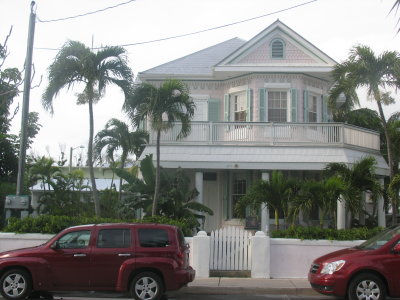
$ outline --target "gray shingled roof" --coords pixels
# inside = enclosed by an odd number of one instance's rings
[[[199,51],[175,60],[139,73],[144,75],[149,74],[159,74],[182,75],[212,75],[213,67],[226,57],[242,46],[246,42],[243,40],[238,38],[234,38],[218,44]]]

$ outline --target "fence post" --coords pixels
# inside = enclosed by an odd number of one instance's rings
[[[252,261],[251,274],[251,278],[270,278],[270,240],[269,236],[266,236],[264,232],[258,230],[252,238]]]
[[[193,267],[196,271],[196,278],[209,278],[210,262],[210,238],[205,231],[199,231],[196,236],[193,237],[193,247],[192,251],[193,255]]]

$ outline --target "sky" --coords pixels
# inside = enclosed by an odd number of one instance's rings
[[[387,50],[400,51],[400,32],[398,35],[396,24],[400,14],[390,13],[394,0],[192,0],[84,0],[36,0],[35,10],[37,17],[35,31],[33,56],[34,72],[29,108],[39,113],[41,128],[28,154],[51,156],[57,160],[62,150],[68,157],[70,147],[74,148],[73,165],[79,155],[86,152],[89,130],[88,105],[76,105],[76,93],[81,92],[78,88],[63,91],[53,100],[54,110],[53,115],[43,109],[41,103],[41,96],[47,85],[47,69],[54,59],[59,48],[68,40],[80,41],[89,47],[136,44],[124,47],[128,52],[129,64],[135,74],[235,37],[249,40],[278,19],[284,23],[336,61],[341,62],[347,58],[352,47],[359,44],[370,46],[377,55]],[[16,67],[23,69],[27,46],[28,26],[31,4],[31,0],[0,0],[0,43],[3,43],[12,26],[12,32],[7,44],[9,53],[4,67]],[[109,87],[106,94],[94,108],[95,133],[103,129],[107,121],[113,117],[128,122],[122,111],[123,95],[117,88]],[[21,109],[13,120],[12,133],[18,134],[21,126]],[[398,103],[384,109],[387,116],[400,109],[399,95],[393,94]],[[365,100],[366,96],[361,93],[362,106],[376,109],[376,105]],[[156,42],[142,43],[197,32],[204,32]],[[22,108],[22,92],[20,97],[15,98],[13,108],[18,105]],[[215,30],[207,30],[215,27],[223,27]],[[247,19],[254,19],[246,22],[239,22]]]

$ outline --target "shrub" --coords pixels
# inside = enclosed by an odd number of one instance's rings
[[[191,236],[192,234],[190,224],[184,220],[174,220],[169,218],[156,216],[154,217],[148,217],[143,220],[124,220],[107,218],[89,217],[80,217],[58,216],[42,215],[38,217],[28,217],[23,219],[11,218],[8,220],[8,224],[3,230],[4,232],[27,233],[33,233],[54,234],[59,232],[68,227],[86,224],[113,223],[123,222],[142,223],[153,223],[174,225],[180,227],[186,236]]]
[[[380,227],[370,229],[365,227],[354,228],[350,229],[341,229],[339,230],[330,228],[312,227],[292,226],[285,230],[273,231],[271,233],[271,237],[276,238],[292,238],[304,240],[306,239],[313,240],[325,239],[328,240],[364,240],[368,239],[373,236],[377,233],[383,229]]]

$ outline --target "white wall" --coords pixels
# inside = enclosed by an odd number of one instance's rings
[[[364,241],[338,241],[316,240],[282,239],[270,239],[270,278],[306,278],[311,264],[314,259],[327,253],[342,249],[358,245]],[[0,233],[0,252],[15,249],[34,246],[42,244],[49,240],[54,235],[34,234],[26,234]],[[191,251],[189,260],[192,267],[195,261],[201,262],[201,258],[197,258],[192,257],[194,253],[193,238],[185,238],[191,247]],[[265,259],[261,258],[258,262],[257,257],[253,257],[253,264],[265,263]]]

